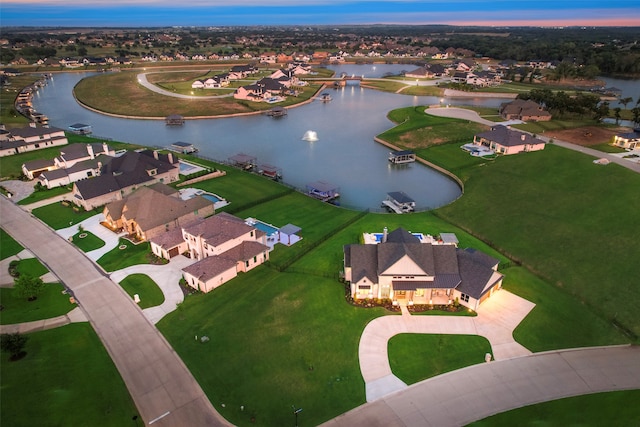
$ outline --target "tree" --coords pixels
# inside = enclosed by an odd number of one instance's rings
[[[22,358],[27,354],[24,350],[28,337],[24,336],[19,333],[13,333],[11,334],[4,334],[0,335],[0,350],[10,353],[10,360],[15,361]]]
[[[594,119],[598,121],[601,121],[603,117],[604,117],[608,116],[609,112],[609,103],[605,101],[601,103],[600,103],[594,111],[595,115],[594,114]]]
[[[626,110],[627,104],[628,104],[632,102],[632,97],[624,97],[619,100],[620,104],[622,104]]]
[[[633,115],[633,122],[636,124],[640,124],[640,107],[634,107],[631,111]]]
[[[14,290],[18,296],[22,298],[26,298],[30,301],[37,299],[38,295],[40,295],[44,289],[45,286],[43,282],[40,278],[31,276],[29,275],[23,274],[15,279]]]
[[[614,107],[614,116],[616,121],[616,125],[618,124],[621,117],[621,109],[620,107],[616,107],[615,109]]]

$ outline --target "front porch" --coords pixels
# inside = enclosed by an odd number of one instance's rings
[[[409,306],[416,304],[439,305],[448,305],[452,303],[453,290],[449,289],[418,289],[416,290],[397,290],[393,292],[392,299],[395,304],[403,304]]]

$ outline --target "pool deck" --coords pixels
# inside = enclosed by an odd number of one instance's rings
[[[215,196],[220,201],[214,202],[214,208],[217,209],[221,208],[229,204],[227,200],[216,194],[202,190],[197,188],[190,187],[179,190],[180,198],[183,200],[187,200],[192,198],[196,196],[209,195]]]

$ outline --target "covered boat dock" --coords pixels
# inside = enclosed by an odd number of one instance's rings
[[[327,202],[337,199],[340,196],[339,191],[339,187],[333,185],[327,182],[321,181],[317,181],[306,185],[307,193],[310,196],[318,199],[322,201]]]
[[[242,153],[240,153],[233,156],[228,159],[230,164],[236,167],[249,171],[253,170],[256,166],[257,157]]]

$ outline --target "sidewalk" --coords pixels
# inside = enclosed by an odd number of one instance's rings
[[[76,307],[67,314],[52,318],[16,324],[0,325],[0,333],[26,333],[40,331],[59,327],[76,322],[87,322],[88,320],[81,308]]]

